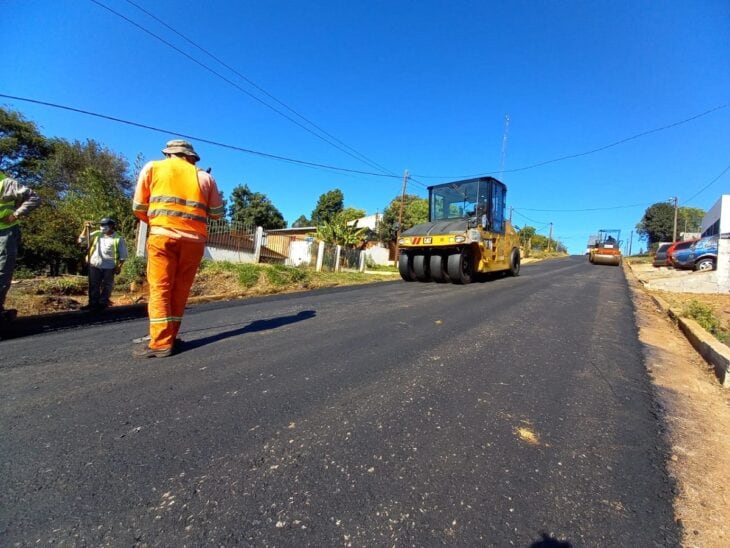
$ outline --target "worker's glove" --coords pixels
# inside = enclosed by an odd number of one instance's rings
[[[117,265],[114,270],[115,274],[120,274],[121,270],[121,265]]]

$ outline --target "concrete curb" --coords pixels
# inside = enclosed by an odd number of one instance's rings
[[[665,300],[658,296],[647,292],[647,293],[662,311],[668,315],[675,322],[698,353],[712,366],[722,387],[730,388],[730,348],[719,341],[691,318],[685,318],[681,316],[681,311],[675,308],[671,308]],[[631,274],[641,285],[641,281],[628,263],[624,262]]]

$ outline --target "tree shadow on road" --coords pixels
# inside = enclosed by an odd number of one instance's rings
[[[256,320],[242,327],[218,333],[198,339],[183,342],[178,352],[182,352],[201,347],[218,341],[248,333],[264,331],[273,329],[315,317],[317,313],[313,310],[305,310],[293,315],[283,316],[265,320]]]

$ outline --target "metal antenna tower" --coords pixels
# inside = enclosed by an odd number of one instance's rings
[[[500,173],[499,180],[502,181],[504,166],[506,158],[508,133],[510,120],[508,112],[505,116],[505,124],[502,143],[500,162]]]

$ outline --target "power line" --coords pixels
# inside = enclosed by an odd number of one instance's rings
[[[595,208],[569,209],[547,209],[525,208],[519,208],[523,211],[540,212],[552,212],[556,213],[577,212],[604,211],[622,209],[628,209],[636,207],[649,207],[653,204],[640,203],[638,204],[634,204],[618,206],[611,206]],[[730,170],[730,165],[728,165],[722,172],[711,181],[692,196],[684,201],[684,203],[688,203],[697,196],[716,182]],[[520,211],[516,208],[513,208],[513,211]]]
[[[683,120],[649,130],[591,150],[579,153],[572,154],[509,170],[487,172],[478,174],[446,176],[416,175],[421,178],[437,178],[452,179],[477,177],[487,175],[494,175],[500,173],[513,173],[532,169],[553,163],[576,158],[596,153],[625,143],[645,136],[679,126],[705,116],[729,106],[728,104],[723,104],[712,108],[704,112]]]
[[[692,196],[685,201],[685,203],[688,203],[701,193],[708,188],[723,176],[730,168],[729,164],[722,172],[705,186]]]
[[[392,173],[388,169],[382,166],[340,140],[264,89],[240,72],[168,24],[132,0],[125,0],[130,4],[158,22],[165,27],[226,68],[241,78],[253,87],[325,135],[332,139],[357,155],[364,161],[375,167],[382,169],[385,173]]]
[[[351,169],[305,161],[258,151],[224,143],[201,137],[189,135],[172,130],[164,129],[111,116],[76,108],[28,98],[8,95],[0,93],[0,97],[37,104],[87,115],[169,135],[173,135],[219,147],[277,160],[315,168],[319,168],[348,173],[390,178],[400,178],[400,176],[381,173],[377,173]]]
[[[535,223],[544,227],[551,223],[545,222],[532,219],[529,217],[519,212],[520,211],[512,207],[512,211],[528,221]]]
[[[163,43],[206,70],[255,100],[324,142],[359,161],[381,170],[394,176],[385,169],[364,157],[359,157],[328,139],[317,133],[255,95],[246,90],[231,80],[174,45],[158,35],[125,16],[102,3],[97,0],[88,0],[101,7]]]
[[[648,205],[644,203],[639,204],[635,204],[618,206],[613,206],[594,208],[570,209],[545,209],[523,208],[519,208],[524,211],[545,212],[579,212],[600,211],[622,209],[627,209],[637,207],[647,207]]]

